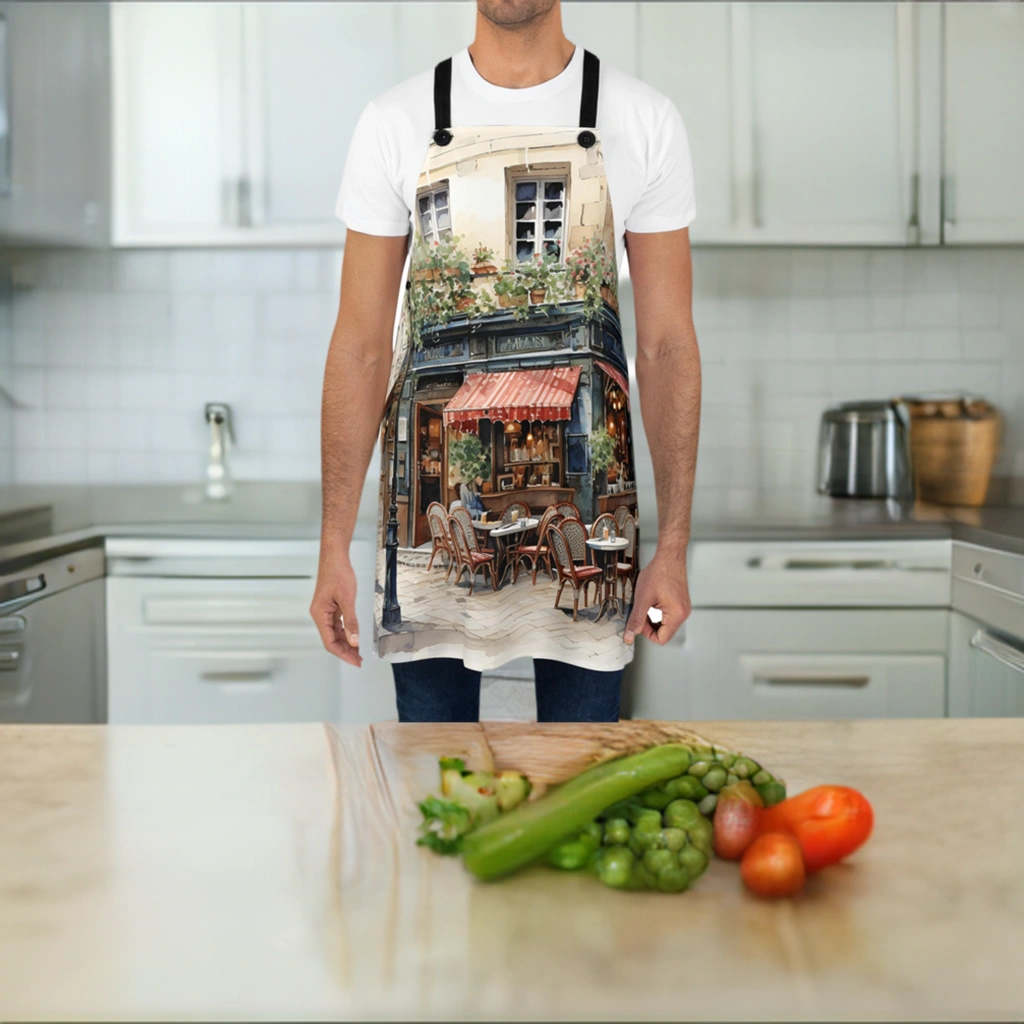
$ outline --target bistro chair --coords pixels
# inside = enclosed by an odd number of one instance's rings
[[[588,536],[586,528],[578,518],[565,518],[559,523],[559,527],[569,547],[572,559],[575,563],[586,564],[588,549],[586,543]]]
[[[446,582],[451,571],[455,558],[452,542],[447,529],[446,522],[447,518],[443,506],[437,502],[431,502],[428,506],[426,513],[432,540],[432,548],[428,562],[428,572],[432,567],[433,560],[438,553],[442,553],[442,560],[446,562]]]
[[[513,512],[517,513],[520,519],[530,518],[530,510],[528,506],[521,502],[512,502],[503,512],[500,521],[500,525],[504,526],[511,525]]]
[[[585,607],[587,607],[587,585],[594,582],[596,589],[595,600],[600,591],[602,568],[595,566],[575,566],[569,544],[559,525],[552,525],[548,527],[547,536],[551,549],[554,554],[559,581],[555,603],[557,610],[563,589],[568,582],[573,592],[573,620],[577,621],[579,597],[582,591]]]
[[[538,527],[536,543],[520,545],[516,550],[516,558],[513,570],[513,584],[516,581],[522,558],[529,558],[532,565],[532,585],[536,585],[537,575],[539,564],[543,560],[548,574],[552,575],[552,568],[550,548],[547,536],[548,528],[560,522],[561,518],[555,506],[549,506],[544,512]]]
[[[449,518],[454,517],[463,525],[471,551],[481,551],[471,514],[465,507],[460,504],[452,509]]]
[[[618,528],[619,536],[623,535],[626,520],[632,518],[628,505],[619,505],[614,511],[614,517]]]
[[[469,571],[469,594],[473,594],[476,572],[482,570],[486,579],[489,571],[493,590],[497,591],[497,578],[494,568],[494,554],[490,552],[482,552],[471,549],[465,528],[459,519],[453,515],[449,517],[448,523],[454,543],[458,563],[455,584],[459,583],[463,570]]]
[[[449,514],[453,512],[455,508],[460,507],[464,507],[460,499],[454,499],[449,506]]]
[[[622,599],[625,604],[625,597],[626,581],[630,583],[630,601],[632,601],[637,572],[636,567],[636,522],[632,515],[627,515],[620,535],[628,541],[628,546],[620,553],[617,565],[617,576],[622,582]]]
[[[559,502],[556,507],[558,514],[567,519],[576,519],[582,521],[582,517],[579,509],[573,502]]]
[[[615,518],[611,513],[603,513],[596,518],[591,526],[590,533],[591,537],[597,539],[603,539],[603,529],[607,526],[612,534],[619,535],[619,528]]]

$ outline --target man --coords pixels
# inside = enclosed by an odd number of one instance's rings
[[[400,720],[476,720],[481,670],[525,654],[534,655],[539,720],[617,720],[622,669],[638,635],[665,644],[690,613],[685,563],[699,424],[700,362],[691,312],[691,271],[688,228],[695,211],[689,150],[683,125],[672,103],[652,89],[581,52],[562,33],[560,0],[478,0],[476,35],[469,49],[370,103],[355,131],[337,209],[348,226],[338,315],[325,371],[322,423],[324,509],[319,574],[311,611],[327,649],[351,665],[362,664],[349,546],[367,465],[383,417],[382,519],[379,587],[385,597],[375,631],[376,650],[393,664]],[[494,486],[517,459],[505,441],[541,431],[564,502],[545,539],[530,535],[528,517],[494,550],[479,544],[473,527],[449,519],[452,546],[461,551],[453,584],[398,552],[421,543],[416,532],[415,425],[420,417],[441,417],[443,429],[476,436],[496,461]],[[628,622],[617,617],[619,541],[587,535],[586,525],[606,508],[609,425],[632,464],[626,364],[617,315],[615,256],[626,249],[636,309],[637,371],[655,476],[658,517],[656,554],[636,579]],[[560,581],[506,580],[509,553],[535,558],[546,540]],[[411,266],[395,352],[394,320],[413,218]],[[492,492],[538,511],[526,489],[509,494],[508,475]],[[464,577],[490,571],[492,585],[466,592]],[[465,267],[495,252],[507,257],[506,266]],[[572,615],[561,603],[564,587],[574,595]],[[586,605],[603,592],[600,616]],[[567,550],[575,535],[588,550]],[[463,243],[481,257],[469,261]]]

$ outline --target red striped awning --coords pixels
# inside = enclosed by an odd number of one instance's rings
[[[480,419],[506,423],[513,421],[536,420],[551,422],[570,420],[571,407],[579,381],[581,366],[562,366],[538,369],[470,374],[446,406],[443,413],[445,426],[465,431],[476,431]]]
[[[624,375],[617,369],[605,361],[599,360],[595,360],[597,366],[609,377],[615,382],[624,393],[628,404],[629,400],[629,385]]]

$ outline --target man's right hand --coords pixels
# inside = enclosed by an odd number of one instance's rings
[[[357,667],[361,667],[362,659],[359,653],[359,637],[355,606],[357,584],[355,574],[350,562],[347,550],[343,552],[322,549],[316,587],[310,611],[326,649],[347,663]]]

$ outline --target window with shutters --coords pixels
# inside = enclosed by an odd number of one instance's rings
[[[452,237],[452,224],[449,200],[449,181],[445,179],[417,191],[417,212],[422,237],[428,242],[439,242]]]

